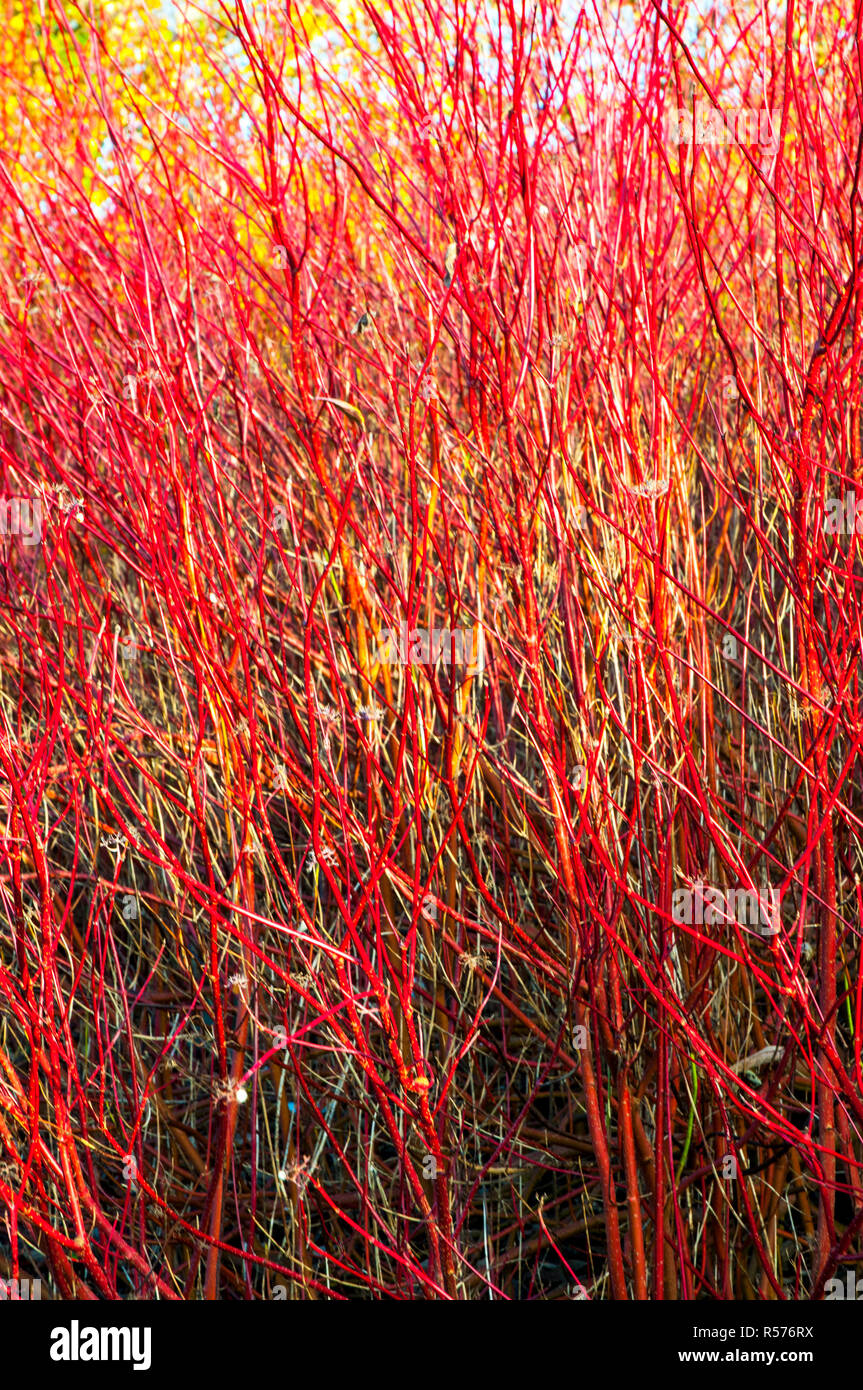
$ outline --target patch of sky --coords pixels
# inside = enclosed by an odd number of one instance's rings
[[[153,12],[154,17],[167,25],[173,34],[177,34],[183,17],[177,6],[170,0],[161,0],[160,4],[154,7]]]

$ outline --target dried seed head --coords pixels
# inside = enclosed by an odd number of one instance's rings
[[[457,243],[453,241],[448,244],[445,256],[445,271],[444,284],[448,288],[451,283],[457,257]]]

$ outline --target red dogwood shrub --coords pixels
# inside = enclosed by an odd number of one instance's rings
[[[817,1299],[836,1296],[861,1249],[861,552],[861,43],[849,9],[633,9],[420,5],[169,7],[156,18],[131,6],[4,0],[2,206],[0,721],[0,1277],[39,1278],[61,1299]]]

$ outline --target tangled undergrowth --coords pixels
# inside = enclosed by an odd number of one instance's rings
[[[4,556],[0,602],[2,837],[0,892],[0,1277],[42,1277],[47,1298],[817,1299],[861,1257],[861,576],[855,489],[861,487],[861,57],[851,6],[644,12],[469,6],[456,23],[438,6],[215,6],[157,15],[130,4],[5,0],[0,375]],[[733,109],[760,112],[748,142],[708,136],[710,115]]]

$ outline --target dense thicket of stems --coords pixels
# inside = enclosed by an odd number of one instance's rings
[[[849,6],[728,7],[703,22],[689,6],[577,10],[565,22],[557,5],[439,6],[206,5],[159,21],[132,6],[3,0],[0,309],[0,461],[5,539],[0,598],[0,1277],[39,1276],[59,1298],[816,1299],[862,1257],[861,598],[861,47]]]

